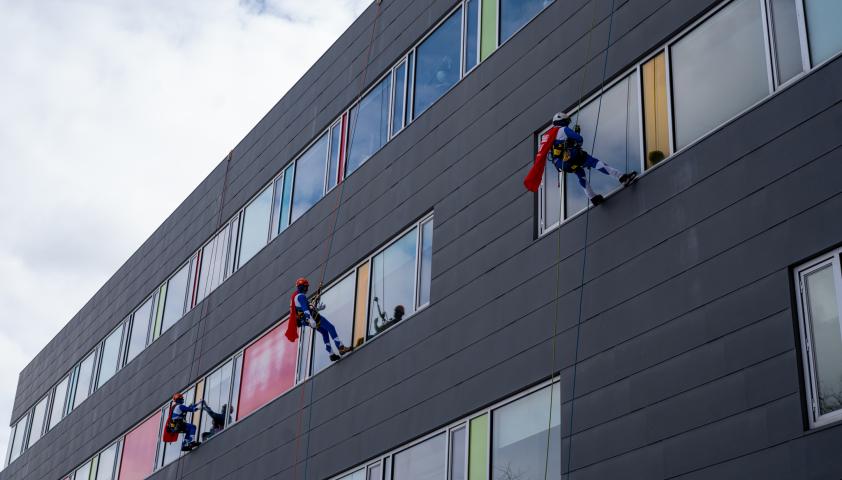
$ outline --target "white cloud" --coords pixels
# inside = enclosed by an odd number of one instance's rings
[[[0,0],[0,216],[0,349],[4,367],[0,373],[0,420],[8,421],[19,372],[208,173],[336,39],[371,0],[150,0],[142,2],[102,0],[40,0],[36,1]],[[0,451],[6,452],[7,435],[0,435]]]

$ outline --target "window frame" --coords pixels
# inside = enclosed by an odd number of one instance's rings
[[[127,365],[141,354],[150,344],[150,340],[155,312],[156,303],[155,298],[158,293],[158,288],[152,294],[148,296],[133,309],[125,321],[129,323],[128,332],[124,335],[125,339],[123,347],[123,357],[121,360],[121,368]],[[146,333],[144,337],[144,346],[130,360],[128,357],[130,350],[132,336],[134,331],[137,313],[147,302],[151,302],[150,312],[146,327]],[[200,258],[196,263],[199,265],[201,260]]]
[[[30,426],[26,434],[25,444],[27,449],[36,443],[45,435],[48,430],[49,417],[52,391],[52,389],[46,393],[30,410],[31,413],[29,422]],[[38,438],[33,441],[32,438],[32,428],[35,423],[35,413],[38,407],[42,402],[46,402],[43,417],[43,422],[41,426]]]
[[[122,362],[124,345],[126,341],[126,321],[122,321],[104,337],[98,346],[99,352],[95,372],[93,385],[95,385],[95,390],[99,389],[118,373],[122,368]],[[104,348],[107,341],[117,330],[121,330],[118,346],[115,371],[104,383],[100,384],[101,372],[105,350]]]
[[[393,105],[392,90],[392,86],[394,83],[394,65],[379,76],[366,88],[362,94],[358,95],[346,111],[348,116],[346,131],[346,139],[343,151],[343,161],[342,181],[358,170],[385,147],[392,140],[391,129],[391,118]],[[389,84],[385,90],[384,95],[388,97],[387,134],[386,138],[382,145],[373,151],[369,157],[363,161],[353,170],[349,172],[347,167],[349,161],[356,128],[360,116],[359,109],[355,121],[353,113],[355,108],[358,109],[367,96],[380,86],[380,84],[389,77]],[[322,137],[320,133],[316,139]],[[408,123],[403,126],[404,130]]]
[[[834,282],[840,327],[842,330],[842,248],[838,248],[807,261],[793,269],[793,278],[795,289],[801,349],[802,372],[804,380],[805,396],[809,429],[813,429],[837,422],[842,420],[842,408],[822,415],[818,409],[817,398],[816,368],[813,356],[814,352],[812,345],[812,328],[807,308],[806,290],[804,280],[806,276],[830,266]]]

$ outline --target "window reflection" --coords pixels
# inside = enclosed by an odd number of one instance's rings
[[[339,173],[339,168],[341,159],[342,128],[344,117],[343,120],[338,121],[330,128],[329,147],[329,155],[327,176],[325,189],[328,191],[333,188],[337,184]]]
[[[501,44],[507,40],[552,2],[552,0],[500,0],[500,42]]]
[[[27,445],[31,446],[40,439],[43,432],[46,420],[46,414],[49,401],[49,396],[45,396],[33,409],[31,426],[30,427],[30,433]]]
[[[493,411],[492,445],[492,479],[497,480],[509,480],[513,478],[560,478],[560,431],[559,390],[558,385],[553,385],[552,390],[548,387]],[[547,458],[547,448],[552,454]]]
[[[781,84],[801,73],[803,69],[796,4],[794,0],[770,0],[772,24],[771,25],[776,57],[777,75],[778,84]]]
[[[69,386],[70,376],[68,375],[57,385],[54,392],[50,417],[49,428],[53,428],[57,423],[63,419],[66,410],[67,396]]]
[[[804,281],[806,289],[806,307],[812,332],[813,353],[816,372],[816,382],[819,414],[823,415],[842,408],[842,332],[840,328],[839,308],[831,263],[825,267],[806,275]]]
[[[119,444],[115,443],[100,453],[98,459],[98,464],[96,474],[96,480],[114,480],[115,477],[116,463]]]
[[[87,398],[90,393],[93,377],[96,356],[95,352],[88,355],[79,365],[77,372],[75,392],[73,408],[77,407]]]
[[[392,102],[392,134],[394,135],[403,128],[405,115],[404,109],[406,90],[406,62],[402,62],[394,71],[394,90]]]
[[[838,0],[805,0],[804,4],[807,26],[811,60],[814,66],[830,58],[842,50],[842,31],[839,27],[839,21],[842,16],[842,3]]]
[[[417,229],[413,229],[373,258],[371,273],[371,302],[369,308],[369,336],[374,336],[402,318],[403,315],[411,314],[414,310],[414,302],[415,296]],[[402,316],[397,307],[401,307],[404,311]]]
[[[90,461],[77,469],[74,474],[74,480],[89,480],[91,469],[91,463]]]
[[[676,147],[681,149],[769,94],[763,27],[760,2],[756,0],[737,0],[700,25],[671,47],[671,58]]]
[[[296,160],[297,168],[297,174],[294,181],[291,220],[292,223],[311,208],[322,197],[324,190],[325,173],[328,150],[328,136],[324,135]]]
[[[184,266],[168,281],[166,291],[166,299],[164,305],[164,309],[161,329],[162,333],[167,330],[182,317],[186,310],[188,303],[188,285],[190,273],[189,263]]]
[[[394,457],[394,480],[441,480],[447,476],[446,460],[446,434],[442,433],[398,453]]]
[[[429,220],[422,224],[421,231],[421,258],[419,270],[419,290],[418,307],[428,304],[430,301],[431,276],[432,260],[433,221]]]
[[[151,317],[154,296],[150,298],[134,312],[127,348],[127,353],[125,363],[129,362],[134,358],[146,347],[146,343]]]
[[[467,467],[466,463],[467,455],[467,448],[466,444],[467,434],[465,426],[451,431],[450,446],[450,475],[449,480],[467,480]]]
[[[325,308],[319,312],[334,325],[343,345],[352,345],[352,335],[354,324],[355,290],[356,279],[354,275],[348,275],[323,293],[321,301]],[[313,338],[313,346],[311,350],[312,360],[312,374],[317,373],[326,367],[331,363],[323,345],[322,336],[317,334]]]
[[[197,303],[201,301],[221,284],[225,277],[225,268],[230,237],[230,226],[226,225],[214,238],[203,247],[201,257],[201,266],[199,274],[199,287],[197,295]]]
[[[661,53],[641,66],[643,90],[643,117],[645,130],[644,134],[645,158],[645,168],[647,169],[657,164],[671,154],[669,139],[669,130],[665,54]]]
[[[205,441],[223,430],[232,420],[231,416],[232,412],[230,398],[233,374],[233,361],[228,361],[205,379],[204,388],[204,397],[207,407],[203,408],[200,429],[200,439]]]
[[[242,265],[252,258],[255,254],[267,244],[270,224],[272,200],[272,186],[268,186],[245,208],[241,231],[242,229],[240,247],[239,264]]]
[[[391,89],[391,73],[382,80],[356,105],[352,109],[350,113],[349,138],[349,147],[345,175],[349,175],[358,168],[385,144],[388,139],[389,131],[389,100]]]
[[[97,387],[101,386],[111,378],[115,374],[119,367],[119,354],[123,336],[124,324],[122,324],[110,334],[103,343],[101,360],[99,368],[99,373],[97,381]]]
[[[467,72],[477,65],[479,54],[479,29],[480,25],[479,12],[479,4],[481,0],[466,0],[466,18],[465,49],[465,71]]]
[[[414,108],[414,117],[417,117],[460,80],[461,58],[460,54],[461,46],[461,8],[446,20],[425,40],[417,48]]]
[[[26,415],[15,424],[12,440],[10,456],[8,461],[11,462],[15,460],[22,452],[24,447],[26,429],[29,417],[29,415]]]

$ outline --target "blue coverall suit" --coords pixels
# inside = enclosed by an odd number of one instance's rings
[[[580,185],[585,191],[590,200],[596,195],[589,183],[585,169],[595,169],[604,174],[612,176],[619,180],[623,176],[621,172],[602,161],[591,156],[581,148],[583,141],[583,137],[567,126],[559,129],[550,152],[550,156],[553,163],[559,171],[576,174]],[[566,162],[562,160],[567,139],[573,140],[576,146],[570,149],[570,160]],[[562,155],[558,155],[554,152],[562,152]]]
[[[174,407],[172,414],[172,421],[177,424],[181,424],[185,435],[182,444],[186,446],[193,442],[193,437],[196,432],[196,426],[186,421],[186,414],[197,411],[202,404],[198,403],[190,405],[178,404]]]
[[[299,316],[298,324],[300,327],[306,324],[321,334],[328,354],[333,354],[330,341],[332,339],[337,349],[337,355],[344,347],[333,324],[321,314],[317,323],[314,319],[314,315],[310,312],[309,303],[306,294],[299,290],[295,298],[295,305],[297,312],[303,313],[303,318]]]

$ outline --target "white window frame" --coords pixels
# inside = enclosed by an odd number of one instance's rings
[[[810,428],[815,428],[842,420],[842,408],[830,413],[820,414],[818,407],[816,376],[816,368],[814,362],[812,342],[813,335],[807,307],[806,290],[804,280],[806,276],[829,266],[831,268],[835,285],[837,305],[840,324],[842,330],[842,248],[838,248],[796,268],[793,273],[796,290],[800,338],[801,342],[802,364],[804,368],[804,385]]]

